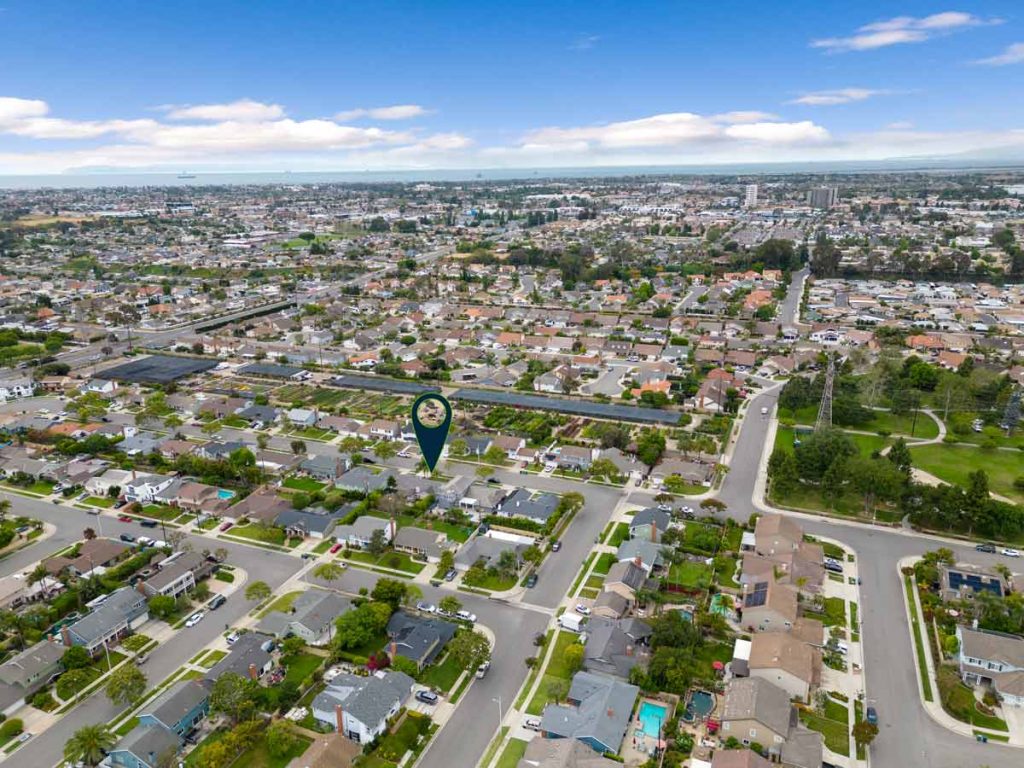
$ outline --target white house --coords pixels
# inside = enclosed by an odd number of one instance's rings
[[[317,415],[315,411],[307,409],[297,408],[292,408],[287,413],[287,418],[291,424],[303,427],[313,427],[317,421]]]
[[[158,494],[167,489],[174,481],[175,477],[151,473],[136,473],[122,487],[122,495],[130,502],[150,503],[154,501]]]
[[[415,680],[402,672],[390,671],[378,671],[374,675],[366,677],[347,674],[340,675],[331,680],[326,687],[312,702],[312,708],[315,719],[331,726],[351,740],[364,745],[371,742],[386,731],[390,719],[395,716],[411,695]]]
[[[11,377],[13,378],[0,379],[0,401],[4,401],[28,397],[33,394],[33,385],[30,377]]]
[[[87,480],[84,486],[86,491],[92,495],[97,496],[107,496],[111,487],[123,488],[127,482],[131,481],[133,473],[129,471],[117,469],[109,469],[102,474],[91,478]]]

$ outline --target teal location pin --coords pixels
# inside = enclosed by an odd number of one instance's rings
[[[419,396],[412,405],[412,420],[415,433],[425,462],[430,472],[434,471],[436,465],[443,451],[452,421],[452,410],[448,400],[438,393],[428,392]]]

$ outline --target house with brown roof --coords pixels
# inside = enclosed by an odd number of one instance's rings
[[[766,680],[786,691],[792,699],[809,700],[812,689],[820,685],[822,660],[821,652],[787,633],[780,632],[757,633],[751,637],[751,648],[748,666],[750,676]]]
[[[790,629],[798,617],[798,599],[796,589],[779,583],[773,578],[769,578],[764,581],[745,586],[741,601],[741,624],[752,632],[784,632]]]

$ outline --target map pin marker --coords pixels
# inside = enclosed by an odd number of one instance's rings
[[[430,392],[419,396],[412,405],[412,420],[415,433],[425,462],[430,472],[433,472],[444,448],[452,420],[452,409],[448,401],[441,394]]]

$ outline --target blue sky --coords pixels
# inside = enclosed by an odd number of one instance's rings
[[[914,156],[1024,156],[1024,5],[1013,1],[965,2],[675,2],[354,2],[39,2],[0,0],[0,173],[47,173],[87,168],[290,170],[563,166],[875,159]]]

